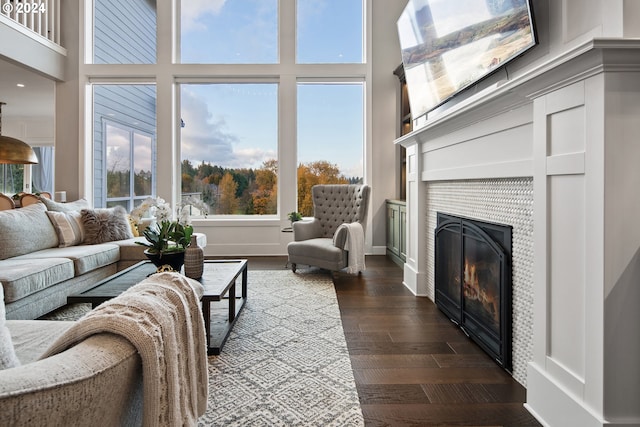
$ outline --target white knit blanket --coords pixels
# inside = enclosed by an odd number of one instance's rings
[[[63,351],[92,334],[107,332],[119,335],[129,340],[141,356],[143,373],[143,418],[145,426],[169,426],[196,425],[198,417],[206,411],[208,392],[208,368],[205,331],[199,298],[202,293],[202,285],[177,273],[162,273],[153,275],[127,290],[117,297],[102,304],[79,320],[49,348],[42,358],[48,357]]]
[[[339,226],[347,229],[347,236],[345,244],[345,248],[348,252],[348,264],[346,270],[347,273],[354,274],[365,270],[364,231],[362,225],[357,222],[346,223]]]

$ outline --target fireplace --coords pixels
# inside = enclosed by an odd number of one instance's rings
[[[497,224],[447,214],[438,212],[435,236],[435,302],[440,309],[501,366],[508,371],[512,370],[511,342],[512,328],[511,320],[512,302],[511,254],[512,250],[512,226]]]

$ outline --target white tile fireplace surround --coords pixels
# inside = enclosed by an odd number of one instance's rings
[[[434,231],[437,225],[436,213],[440,212],[475,219],[512,226],[512,317],[512,339],[513,377],[526,387],[527,364],[532,358],[533,286],[533,182],[531,178],[512,178],[508,179],[495,179],[448,181],[429,182],[426,187],[427,228],[425,237],[427,262],[426,276],[427,296],[434,301],[435,280],[434,275]]]
[[[404,267],[404,284],[417,295],[433,298],[433,236],[436,210],[514,226],[513,293],[513,376],[527,387],[527,408],[546,426],[640,426],[640,237],[640,41],[594,39],[526,72],[469,97],[396,142],[407,148],[407,260]]]

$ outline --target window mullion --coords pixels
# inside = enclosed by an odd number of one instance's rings
[[[129,133],[130,147],[130,154],[129,152],[130,160],[130,167],[129,180],[130,178],[129,198],[131,205],[127,207],[130,211],[133,207],[133,200],[135,193],[134,184],[135,186],[134,170],[135,172],[135,157],[134,153],[135,149],[134,143],[135,145],[135,131],[131,130]]]
[[[296,48],[296,0],[279,0],[279,53],[280,65],[290,66],[295,64]]]

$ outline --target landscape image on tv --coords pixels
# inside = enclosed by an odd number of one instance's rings
[[[414,119],[423,115],[437,107],[462,90],[495,71],[536,44],[531,11],[528,0],[410,0],[397,23],[403,63],[409,94],[411,112]]]

